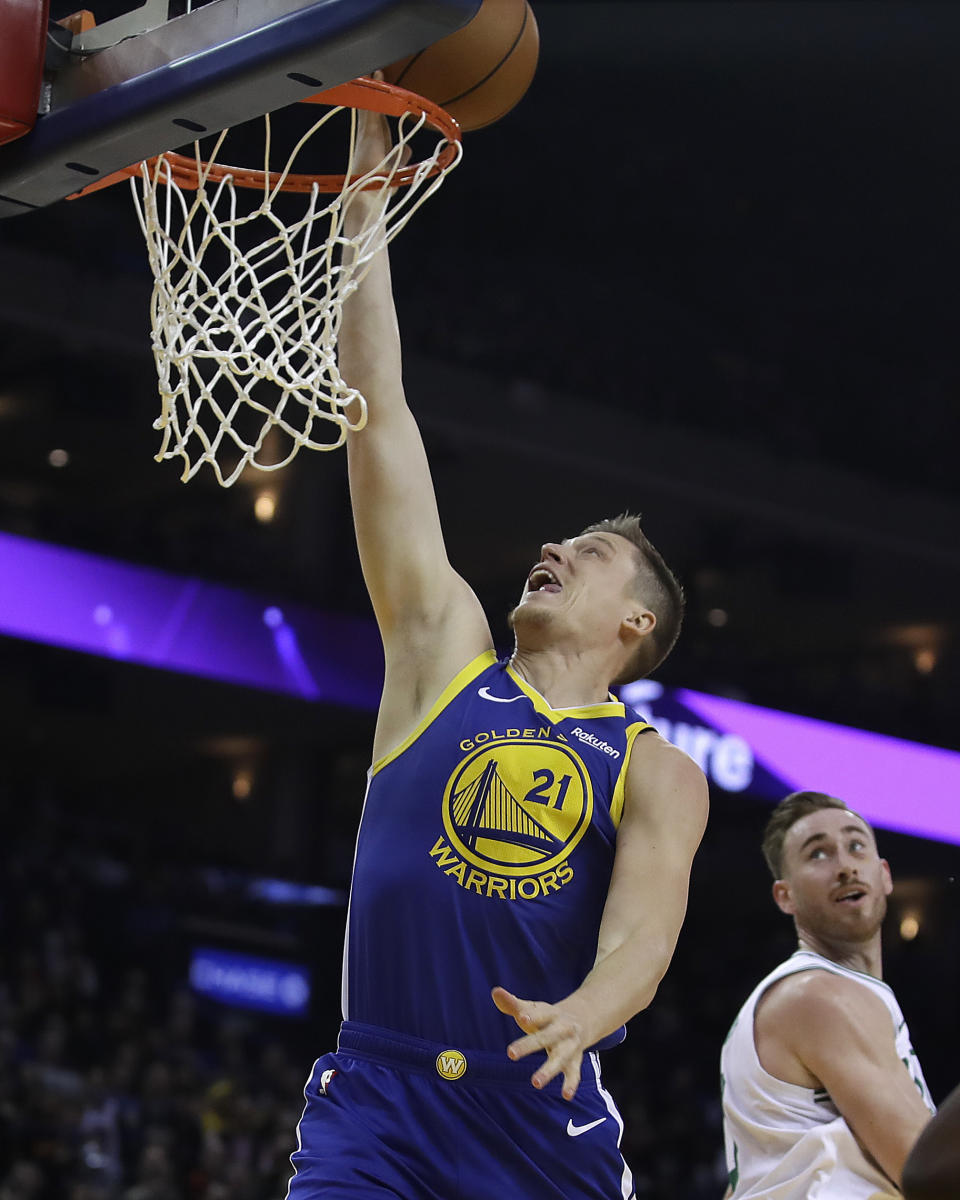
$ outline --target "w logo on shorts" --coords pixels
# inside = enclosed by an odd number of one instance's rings
[[[436,1057],[436,1068],[438,1073],[443,1079],[454,1080],[461,1078],[465,1073],[467,1068],[467,1062],[465,1057],[459,1050],[451,1049],[442,1052]]]

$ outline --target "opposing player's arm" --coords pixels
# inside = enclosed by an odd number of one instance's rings
[[[576,992],[554,1005],[522,1001],[499,988],[493,994],[500,1010],[511,1014],[527,1035],[513,1043],[508,1051],[515,1059],[539,1049],[549,1048],[549,1056],[532,1078],[537,1087],[563,1072],[565,1097],[572,1097],[578,1085],[583,1051],[611,1033],[650,1003],[671,960],[686,910],[691,864],[705,827],[708,810],[708,788],[702,772],[688,756],[651,732],[637,738],[628,768],[624,809],[618,834],[614,867],[600,930],[595,965]]]
[[[755,1027],[758,1045],[767,1040],[785,1050],[824,1088],[864,1148],[899,1187],[905,1158],[931,1115],[904,1062],[898,1057],[890,1014],[881,1000],[857,982],[817,969],[786,978],[774,986],[757,1011]]]
[[[401,347],[386,250],[380,252],[356,293],[345,303],[339,339],[339,367],[346,382],[360,391],[368,401],[368,423],[364,429],[349,436],[347,446],[351,500],[362,570],[385,645],[389,692],[392,671],[400,690],[422,695],[426,704],[460,667],[492,644],[487,624],[474,593],[448,562],[431,476],[419,430],[406,402],[402,383]],[[391,141],[385,118],[364,112],[361,116],[357,158],[359,169],[371,167],[382,159]],[[353,201],[346,217],[346,232],[352,236],[363,226],[377,201],[374,193],[363,193]]]
[[[960,1087],[956,1087],[923,1131],[910,1153],[902,1171],[902,1189],[906,1200],[955,1200],[960,1194]]]

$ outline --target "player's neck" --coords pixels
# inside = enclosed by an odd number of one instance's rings
[[[850,943],[825,939],[805,929],[797,928],[800,948],[814,952],[847,969],[882,979],[882,954],[881,938],[879,930],[868,942]]]
[[[569,653],[557,648],[533,649],[516,647],[509,661],[514,670],[543,697],[552,708],[559,709],[588,706],[606,702],[609,698],[609,673],[606,664],[597,663],[589,654]]]

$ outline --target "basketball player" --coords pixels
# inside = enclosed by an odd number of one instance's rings
[[[780,910],[793,917],[800,948],[756,987],[738,1014],[721,1053],[721,1074],[726,1152],[732,1200],[776,1196],[778,1200],[885,1200],[898,1196],[904,1160],[934,1110],[897,1001],[881,977],[881,928],[892,883],[888,863],[879,857],[871,827],[841,801],[818,792],[797,792],[782,800],[769,820],[763,840],[764,855],[774,877],[773,896]]]
[[[903,1192],[906,1200],[956,1200],[960,1195],[960,1087],[956,1087],[942,1104],[938,1112],[924,1129],[906,1161],[903,1171]]]
[[[508,660],[498,662],[489,626],[475,594],[448,561],[423,444],[402,390],[400,345],[385,252],[346,306],[339,345],[341,373],[369,400],[369,424],[348,441],[349,480],[358,548],[385,652],[385,679],[352,881],[344,975],[343,1022],[336,1052],[318,1060],[308,1083],[290,1198],[402,1197],[406,1200],[584,1200],[633,1196],[632,1177],[620,1154],[621,1117],[601,1082],[597,1052],[623,1040],[625,1022],[649,1004],[669,963],[684,915],[691,862],[705,826],[708,788],[698,767],[609,694],[609,685],[651,672],[671,649],[679,628],[683,593],[634,518],[613,519],[536,551],[511,620],[517,646]],[[388,148],[385,123],[369,116],[362,121],[360,163],[379,161]],[[522,504],[523,478],[497,480]]]

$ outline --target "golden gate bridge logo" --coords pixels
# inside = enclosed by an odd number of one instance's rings
[[[492,838],[526,848],[542,860],[561,849],[564,842],[533,817],[511,792],[500,776],[498,759],[491,759],[486,762],[480,775],[454,794],[452,808],[453,824],[464,845],[474,849],[479,838]]]
[[[566,744],[541,740],[507,739],[486,744],[466,758],[452,775],[445,792],[443,817],[447,835],[456,851],[475,865],[512,874],[534,874],[566,858],[589,824],[593,803],[590,781],[578,754]]]

